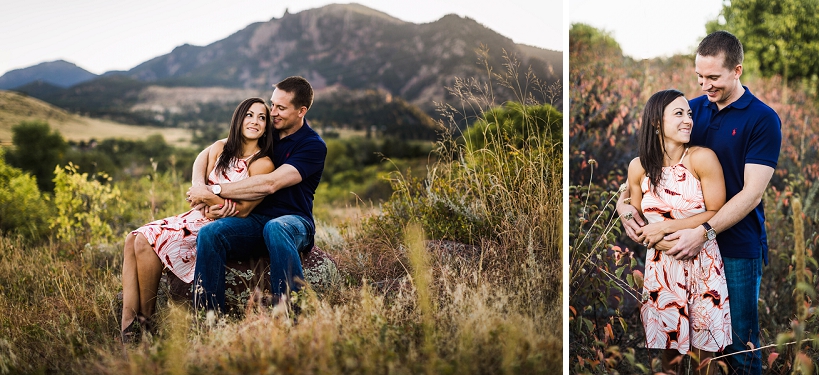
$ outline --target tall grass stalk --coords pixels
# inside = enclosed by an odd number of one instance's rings
[[[424,236],[422,228],[416,223],[411,223],[406,232],[406,242],[408,246],[410,263],[412,266],[412,280],[414,284],[418,302],[418,307],[420,311],[423,336],[423,343],[422,350],[427,363],[426,371],[429,375],[435,373],[437,358],[435,344],[435,328],[433,298],[431,288],[431,278],[429,254],[424,243]]]
[[[792,323],[793,332],[795,344],[793,361],[794,365],[794,374],[809,374],[813,372],[813,361],[808,358],[802,351],[802,342],[804,338],[808,311],[806,304],[807,293],[813,288],[807,281],[805,255],[805,246],[804,225],[801,199],[795,198],[792,203],[794,230],[794,265],[795,281],[796,287],[793,292],[795,300],[795,319]],[[814,289],[811,297],[816,298],[816,292]]]

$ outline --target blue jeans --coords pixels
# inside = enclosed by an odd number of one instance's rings
[[[752,342],[755,348],[760,348],[759,333],[759,322],[758,307],[759,293],[762,271],[762,258],[753,259],[733,258],[723,257],[724,267],[730,303],[730,313],[732,325],[732,335],[733,343],[724,349],[723,354],[728,354],[750,349],[745,343]],[[761,374],[761,351],[743,353],[731,356],[727,358],[731,374]]]
[[[229,260],[241,260],[268,255],[270,259],[270,282],[273,295],[278,296],[286,295],[289,291],[297,291],[301,287],[295,282],[304,278],[299,253],[312,243],[313,231],[312,227],[306,219],[297,215],[288,215],[274,218],[266,215],[251,214],[246,218],[229,217],[217,220],[201,228],[197,237],[197,254],[194,278],[195,287],[194,304],[197,308],[216,309],[225,312],[225,263]]]

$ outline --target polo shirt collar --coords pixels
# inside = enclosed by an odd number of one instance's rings
[[[306,118],[304,118],[302,127],[298,131],[283,138],[278,138],[278,131],[276,132],[275,139],[279,142],[285,141],[287,140],[298,141],[304,138],[310,133],[309,129],[309,125]]]
[[[742,96],[734,102],[724,108],[729,108],[744,109],[748,107],[752,101],[754,97],[750,91],[748,87],[743,85],[744,90],[745,90]],[[718,111],[717,104],[706,100],[704,104],[714,111]]]

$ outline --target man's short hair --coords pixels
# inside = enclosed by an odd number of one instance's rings
[[[711,33],[700,42],[696,52],[698,56],[711,56],[715,57],[720,55],[721,52],[724,56],[724,67],[731,69],[742,64],[744,57],[743,47],[738,38],[729,32],[722,30]]]
[[[309,109],[313,101],[313,90],[309,82],[305,78],[298,76],[291,76],[283,80],[275,85],[275,88],[289,93],[293,93],[294,95],[292,103],[297,109],[303,106]]]

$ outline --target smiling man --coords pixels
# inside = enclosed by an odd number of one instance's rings
[[[737,353],[727,358],[732,374],[761,374],[761,351],[740,352],[760,346],[759,337],[758,301],[763,263],[767,263],[768,250],[762,197],[777,164],[781,140],[781,121],[775,111],[754,96],[740,81],[743,70],[743,49],[739,39],[725,31],[717,31],[705,37],[698,46],[695,61],[695,70],[704,94],[689,101],[693,115],[693,129],[689,145],[706,146],[715,152],[723,169],[727,201],[711,219],[696,228],[667,233],[665,239],[675,244],[666,253],[682,260],[692,259],[698,255],[707,239],[716,237],[723,260],[728,290],[733,343],[724,349],[724,354]],[[633,206],[623,203],[628,196],[627,192],[618,200],[617,209],[627,233],[634,241],[643,242],[636,232],[643,223]]]
[[[288,293],[300,289],[299,281],[304,277],[299,254],[312,249],[315,226],[312,213],[314,195],[322,174],[327,150],[326,145],[319,135],[308,126],[305,116],[312,103],[314,90],[303,77],[289,77],[276,84],[271,99],[270,115],[274,129],[273,160],[275,170],[268,174],[253,176],[239,182],[219,185],[194,184],[188,192],[192,207],[215,195],[236,200],[264,199],[246,218],[225,217],[205,226],[197,238],[197,255],[194,278],[195,287],[194,302],[197,307],[225,311],[225,264],[227,260],[239,260],[268,255],[270,259],[270,283],[274,296],[287,299]],[[193,181],[202,181],[205,171],[200,160],[195,161]]]

